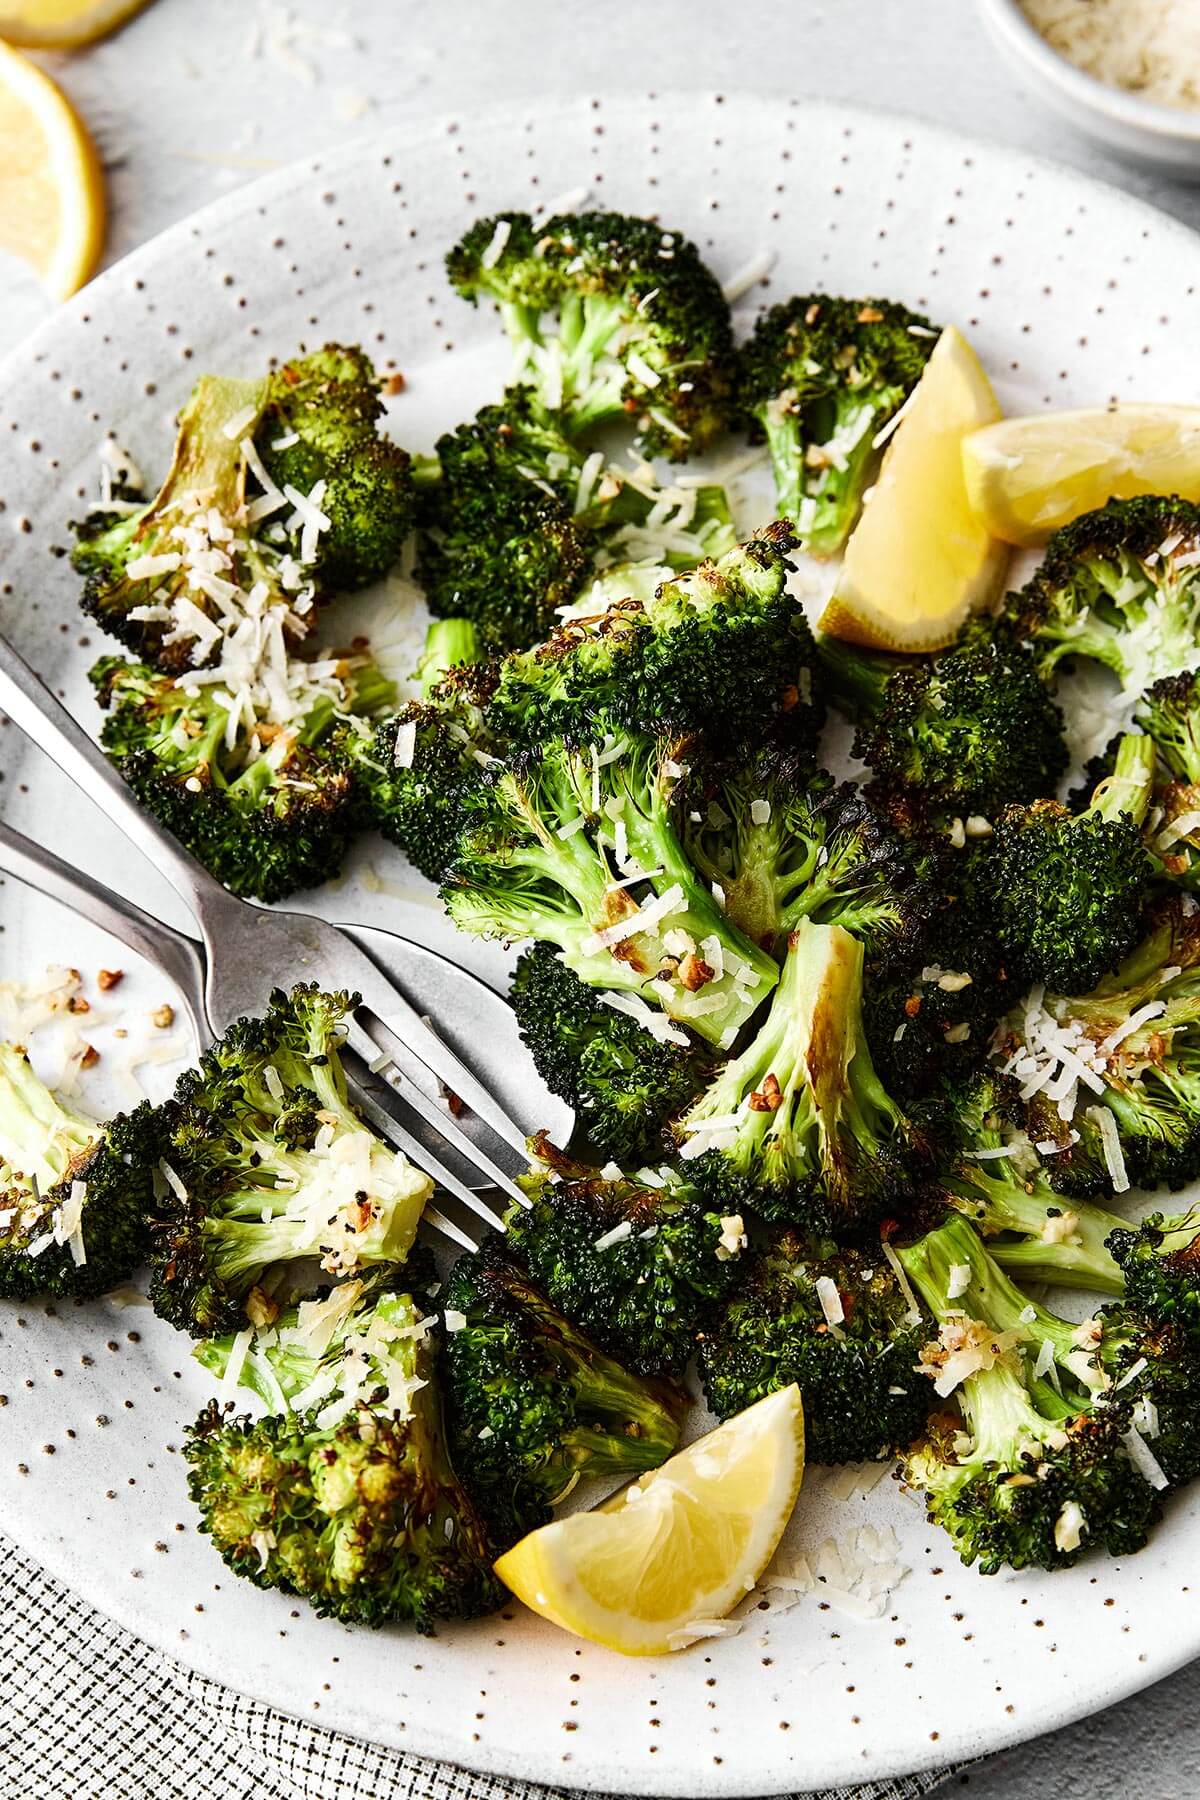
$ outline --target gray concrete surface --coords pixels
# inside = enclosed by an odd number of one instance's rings
[[[663,86],[823,95],[898,108],[1057,158],[1135,192],[1200,228],[1200,192],[1133,170],[1075,136],[1024,95],[994,54],[969,0],[766,0],[736,8],[709,0],[609,0],[603,5],[574,0],[356,0],[353,5],[298,0],[291,6],[251,0],[160,0],[119,36],[80,56],[45,59],[93,126],[108,169],[112,207],[109,255],[119,256],[187,213],[267,169],[379,126],[506,100]],[[1095,1800],[1175,1800],[1200,1794],[1200,1717],[1191,1669],[1143,1695],[1070,1729],[985,1762],[963,1780],[974,1800],[1031,1800],[1052,1793]],[[0,259],[0,353],[12,347],[45,315],[45,304],[24,272]]]

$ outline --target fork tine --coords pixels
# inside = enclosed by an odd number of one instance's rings
[[[434,1130],[448,1144],[454,1147],[471,1164],[487,1176],[489,1181],[509,1198],[526,1208],[532,1203],[511,1178],[486,1154],[456,1122],[446,1106],[431,1099],[398,1069],[397,1073],[402,1086],[391,1082],[380,1071],[379,1079]],[[348,1043],[362,1055],[361,1044],[356,1041],[359,1028],[352,1026]],[[526,1140],[522,1138],[522,1152],[528,1158]]]
[[[502,1233],[506,1230],[502,1217],[491,1209],[485,1201],[437,1158],[384,1107],[369,1094],[356,1077],[349,1077],[349,1086],[352,1103],[374,1130],[460,1201],[491,1228]]]
[[[471,1253],[477,1253],[479,1246],[461,1228],[450,1220],[436,1207],[428,1205],[422,1214],[421,1225],[441,1234],[456,1246],[464,1249]]]
[[[406,1052],[419,1060],[503,1140],[524,1157],[527,1153],[527,1136],[507,1114],[488,1090],[472,1073],[455,1053],[411,1007],[407,1008],[420,1030],[413,1028],[407,1014],[403,1018],[404,1036],[372,1007],[364,1005],[359,1008],[363,1028],[374,1041],[376,1050],[396,1056],[396,1052]]]

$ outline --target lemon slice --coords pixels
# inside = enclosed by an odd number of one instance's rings
[[[627,1655],[652,1655],[678,1649],[706,1634],[703,1626],[724,1617],[754,1585],[773,1554],[796,1502],[804,1467],[804,1427],[799,1389],[794,1384],[762,1399],[593,1511],[561,1519],[529,1534],[496,1562],[498,1576],[528,1607],[568,1631]]]
[[[870,647],[914,652],[940,648],[953,640],[967,617],[987,604],[1000,588],[1008,554],[981,525],[968,501],[962,463],[963,436],[1000,418],[1000,407],[978,358],[961,334],[951,326],[942,333],[888,445],[874,490],[848,543],[836,585],[819,625],[832,636]]]
[[[89,44],[113,31],[148,4],[150,0],[0,0],[0,39],[26,48],[47,49],[71,49]]]
[[[95,267],[103,242],[105,208],[102,170],[89,136],[58,87],[31,62],[0,41],[0,248],[31,263],[50,298],[62,301],[84,284]]]
[[[1001,421],[968,435],[962,446],[968,497],[981,520],[993,535],[1019,546],[1038,546],[1057,528],[1113,498],[1127,499],[1146,494],[1176,494],[1193,501],[1200,500],[1200,407],[1163,404],[1052,413]]]

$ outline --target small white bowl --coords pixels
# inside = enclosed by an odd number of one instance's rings
[[[995,41],[1028,87],[1067,120],[1107,147],[1134,160],[1180,178],[1200,181],[1200,112],[1154,104],[1137,95],[1105,84],[1075,66],[1043,39],[1016,0],[981,0],[982,13]]]

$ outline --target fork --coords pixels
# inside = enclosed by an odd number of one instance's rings
[[[141,808],[98,746],[12,647],[0,637],[0,707],[100,808],[180,894],[198,926],[198,941],[181,935],[5,826],[0,837],[6,862],[14,874],[80,910],[158,963],[179,985],[202,1047],[220,1037],[239,1016],[265,1011],[272,989],[303,980],[361,996],[351,1018],[344,1059],[355,1105],[372,1128],[420,1167],[490,1229],[505,1230],[502,1217],[406,1126],[391,1104],[384,1106],[365,1086],[386,1059],[395,1066],[398,1080],[383,1089],[419,1119],[436,1142],[453,1149],[474,1172],[521,1206],[529,1202],[511,1178],[414,1079],[414,1060],[468,1107],[502,1143],[526,1158],[526,1136],[484,1085],[414,1009],[365,951],[338,927],[310,914],[258,907],[231,894]],[[425,1209],[425,1221],[454,1242],[474,1250],[479,1245],[436,1209]]]

